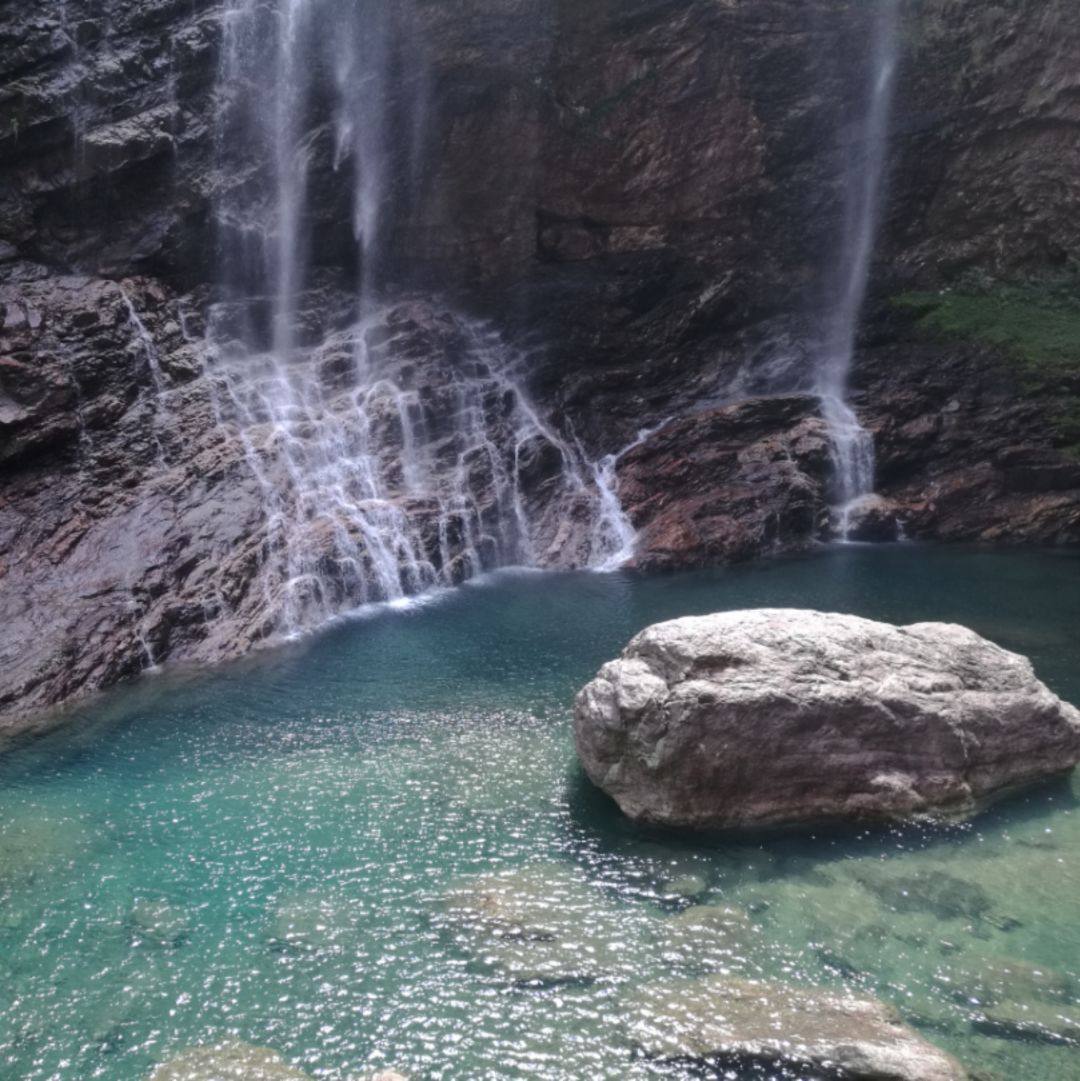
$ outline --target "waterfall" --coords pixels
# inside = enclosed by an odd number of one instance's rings
[[[143,354],[155,394],[159,397],[165,392],[158,351],[153,338],[136,308],[130,294],[121,282],[117,286],[140,352]]]
[[[620,510],[608,469],[595,466],[542,416],[525,391],[526,361],[492,327],[387,289],[384,268],[389,229],[415,192],[425,116],[423,61],[411,48],[411,4],[394,0],[235,0],[226,15],[218,83],[217,154],[219,189],[215,210],[220,262],[218,289],[208,320],[214,408],[223,436],[237,445],[259,492],[265,521],[256,586],[259,635],[293,636],[366,604],[397,603],[434,588],[451,586],[492,568],[520,564],[547,567],[605,566],[632,553],[633,531]]]
[[[379,310],[284,362],[271,350],[256,355],[235,342],[233,352],[219,351],[215,363],[219,423],[238,442],[261,491],[266,520],[266,557],[258,575],[262,613],[273,618],[276,632],[292,636],[365,604],[399,602],[433,588],[451,586],[497,566],[606,566],[613,554],[629,548],[628,526],[614,497],[594,479],[590,462],[546,422],[519,383],[524,360],[490,326],[435,310],[426,302],[412,301]]]
[[[872,436],[861,425],[848,400],[848,382],[855,349],[858,322],[867,287],[878,224],[886,163],[888,132],[899,61],[900,0],[873,0],[874,8],[866,105],[859,134],[850,141],[844,178],[845,204],[842,236],[817,373],[816,389],[829,432],[834,466],[833,504],[838,535],[846,539],[850,532],[852,511],[874,490],[875,456]]]
[[[597,522],[597,534],[594,540],[595,551],[608,553],[596,569],[603,571],[615,570],[629,562],[634,557],[637,540],[637,532],[623,509],[617,493],[617,469],[619,461],[628,453],[642,445],[675,418],[667,417],[650,427],[639,430],[634,440],[617,452],[606,456],[593,464],[593,476],[600,498],[602,513]],[[615,545],[613,549],[610,538],[614,538]]]

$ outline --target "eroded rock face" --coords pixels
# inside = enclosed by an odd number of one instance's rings
[[[953,1058],[904,1026],[894,1009],[875,999],[717,975],[694,980],[673,980],[646,986],[626,997],[624,1024],[629,1038],[649,1056],[667,1060],[701,1060],[721,1067],[754,1064],[799,1070],[799,1077],[827,1078],[842,1077],[860,1081],[966,1081],[968,1074]]]
[[[711,828],[753,828],[823,820],[883,820],[971,814],[985,799],[1069,770],[1080,761],[1080,713],[1038,682],[1029,662],[956,625],[926,624],[898,627],[849,616],[806,611],[765,609],[675,620],[646,629],[578,695],[574,714],[578,754],[590,778],[632,818],[666,825]]]
[[[888,539],[890,519],[900,520],[908,537],[948,541],[974,541],[999,544],[1074,545],[1080,543],[1080,460],[1052,444],[1047,421],[1055,405],[1025,390],[1023,368],[980,345],[921,341],[894,323],[886,332],[899,340],[885,341],[861,353],[857,373],[859,413],[876,438],[878,491],[886,498],[869,521],[865,539]]]
[[[358,324],[347,295],[327,289],[308,297],[313,343],[302,347],[290,371],[264,355],[230,355],[231,343],[208,340],[199,294],[177,295],[150,278],[54,277],[31,264],[19,264],[19,278],[0,283],[0,522],[0,727],[17,727],[44,707],[114,684],[165,660],[214,663],[323,622],[340,612],[466,578],[504,563],[581,567],[613,541],[600,527],[597,492],[579,483],[582,465],[554,430],[534,421],[507,370],[507,357],[479,325],[425,302],[403,301]]]

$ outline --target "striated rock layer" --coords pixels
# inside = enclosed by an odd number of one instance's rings
[[[1080,760],[1080,711],[1058,699],[1036,678],[1029,662],[956,625],[930,623],[896,627],[850,616],[796,610],[764,609],[674,620],[645,629],[579,693],[574,714],[577,751],[588,776],[633,819],[671,826],[707,828],[769,827],[828,820],[899,820],[928,816],[965,816],[994,796],[1073,769]]]
[[[44,706],[118,682],[164,660],[216,662],[318,625],[365,603],[393,601],[510,563],[573,568],[595,564],[620,547],[621,518],[604,503],[585,461],[536,415],[514,381],[513,357],[486,328],[423,302],[400,302],[359,323],[350,322],[345,300],[341,329],[301,351],[290,371],[267,355],[232,359],[225,348],[212,353],[200,336],[197,298],[172,296],[150,279],[107,280],[29,273],[16,287],[0,284],[0,309],[9,313],[0,340],[9,352],[0,362],[10,397],[0,420],[0,459],[10,470],[0,498],[0,714],[15,728]],[[334,297],[320,294],[312,303],[333,308]]]

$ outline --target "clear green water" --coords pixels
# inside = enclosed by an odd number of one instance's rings
[[[579,778],[573,754],[569,711],[574,692],[642,626],[677,615],[764,604],[823,607],[892,620],[956,619],[1031,657],[1057,692],[1080,701],[1080,555],[946,551],[913,547],[835,549],[801,559],[724,572],[644,580],[616,576],[514,577],[463,589],[425,607],[344,624],[304,645],[199,678],[161,677],[116,695],[77,724],[0,760],[0,1077],[8,1081],[140,1080],[177,1050],[230,1036],[278,1050],[313,1077],[343,1081],[390,1064],[417,1079],[628,1079],[691,1076],[635,1057],[621,1030],[623,995],[645,981],[701,967],[701,951],[672,936],[677,904],[663,883],[688,872],[706,880],[706,901],[744,907],[757,927],[727,964],[736,972],[869,989],[894,1002],[933,1039],[1002,1081],[1080,1079],[1077,1049],[974,1035],[963,1000],[979,994],[977,972],[989,959],[1021,959],[1080,978],[1080,821],[1076,787],[1063,786],[1010,803],[965,828],[720,843],[643,833],[629,826]],[[589,959],[591,979],[530,985],[528,947],[508,959],[446,916],[445,895],[469,876],[539,864],[575,932],[569,950]]]

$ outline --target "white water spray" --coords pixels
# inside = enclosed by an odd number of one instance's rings
[[[152,384],[153,394],[152,404],[154,417],[151,435],[155,449],[156,464],[162,472],[166,467],[166,458],[160,435],[160,412],[165,407],[166,390],[164,378],[161,368],[159,351],[153,337],[139,314],[129,293],[122,283],[118,283],[118,288],[127,313],[129,323],[145,360]]]
[[[117,285],[127,313],[129,322],[134,332],[148,369],[155,392],[159,397],[164,391],[164,382],[161,370],[159,353],[153,338],[138,312],[128,291],[121,283]]]
[[[899,61],[900,0],[872,0],[876,8],[873,21],[867,105],[860,133],[851,143],[845,177],[845,215],[834,297],[826,325],[815,390],[822,402],[822,412],[829,429],[834,467],[833,501],[838,535],[848,538],[853,513],[874,488],[875,463],[873,438],[861,425],[848,400],[848,382],[855,349],[858,321],[866,292],[878,226],[886,162],[888,132]]]
[[[401,601],[420,592],[457,584],[493,568],[516,565],[607,566],[618,552],[628,552],[633,536],[608,485],[597,483],[591,465],[543,419],[515,378],[522,361],[490,327],[453,317],[453,356],[416,357],[425,305],[377,313],[284,364],[271,353],[219,355],[215,374],[221,426],[240,443],[261,491],[266,517],[266,557],[259,574],[264,610],[274,614],[279,634],[294,635],[362,605]]]
[[[610,541],[602,537],[597,537],[596,546],[599,551],[607,550],[609,554],[595,569],[605,572],[616,570],[626,565],[635,555],[637,542],[637,532],[623,508],[617,493],[618,484],[617,475],[618,464],[625,455],[643,444],[673,419],[669,417],[650,427],[639,430],[635,439],[619,451],[604,457],[593,465],[593,478],[600,496],[602,514],[598,522],[598,530],[607,530],[614,538],[617,546],[613,550]]]
[[[412,4],[367,0],[235,0],[226,17],[219,83],[218,158],[224,181],[216,210],[221,256],[220,300],[209,312],[216,414],[227,437],[238,441],[261,496],[266,523],[258,579],[260,618],[271,635],[293,636],[363,605],[395,602],[505,566],[599,566],[630,550],[633,533],[614,495],[613,470],[593,466],[542,417],[523,390],[524,362],[492,328],[415,302],[389,304],[381,301],[386,225],[409,193],[425,112],[407,33]],[[352,325],[332,330],[317,268],[328,241],[347,254],[351,240],[358,280]],[[325,205],[326,163],[351,193],[352,237],[326,233]]]

